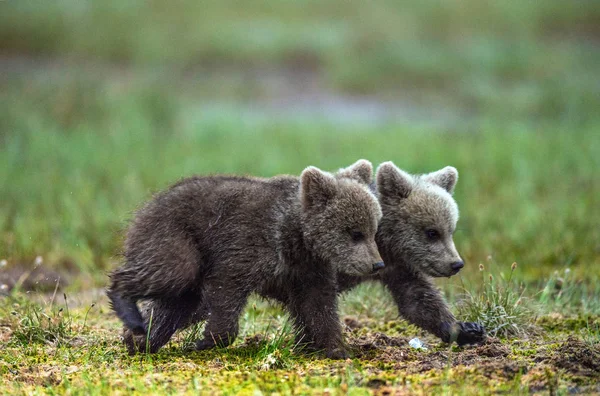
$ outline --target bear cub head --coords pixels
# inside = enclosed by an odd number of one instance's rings
[[[302,173],[300,179],[300,190],[303,218],[303,238],[315,255],[332,264],[335,272],[358,276],[370,274],[384,267],[383,262],[377,248],[375,237],[382,214],[378,200],[365,184],[349,178],[337,178],[314,167],[308,167]],[[372,178],[373,167],[371,163],[365,160],[360,160],[354,165],[360,173]]]
[[[418,176],[408,174],[397,167],[391,162],[384,162],[377,168],[376,179],[378,196],[383,212],[383,218],[379,227],[378,244],[392,257],[397,258],[413,271],[435,277],[448,277],[458,273],[464,264],[454,245],[453,236],[459,216],[458,206],[452,196],[458,177],[457,169],[449,166],[435,172]]]

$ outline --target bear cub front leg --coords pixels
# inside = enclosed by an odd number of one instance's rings
[[[331,359],[344,359],[348,357],[348,352],[342,338],[342,327],[337,314],[337,295],[335,291],[331,290],[327,290],[316,284],[295,293],[292,297],[290,310],[294,318],[297,335],[297,342],[305,346],[310,350],[324,350],[325,356]]]

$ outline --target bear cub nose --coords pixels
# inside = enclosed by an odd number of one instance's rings
[[[376,271],[385,267],[384,263],[385,262],[381,261],[374,264],[373,265],[373,271]]]
[[[464,266],[464,262],[462,261],[458,261],[451,264],[451,268],[454,270],[459,270],[463,268]]]

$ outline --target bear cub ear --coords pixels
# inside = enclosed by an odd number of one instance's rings
[[[424,179],[445,189],[448,193],[452,194],[458,179],[458,171],[453,166],[448,166],[444,168],[435,172],[430,173],[424,176]]]
[[[334,177],[330,174],[310,165],[302,173],[300,177],[301,185],[301,198],[302,206],[306,209],[318,204],[325,204],[336,195],[337,189],[337,183]]]
[[[372,163],[365,159],[361,159],[356,162],[348,167],[340,169],[336,174],[336,176],[344,178],[348,178],[359,182],[363,184],[370,185],[373,181],[373,167]]]
[[[409,196],[413,188],[413,183],[414,181],[411,175],[401,170],[390,161],[380,164],[376,172],[377,188],[378,192],[381,197],[394,197],[405,198]]]

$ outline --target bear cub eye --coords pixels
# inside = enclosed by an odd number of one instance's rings
[[[440,239],[440,234],[437,230],[433,229],[427,229],[425,232],[428,239],[432,241],[436,241],[436,240]]]
[[[359,242],[364,240],[365,239],[365,235],[360,231],[351,231],[351,236],[353,241],[355,242]]]

